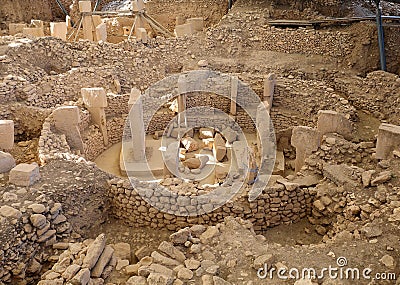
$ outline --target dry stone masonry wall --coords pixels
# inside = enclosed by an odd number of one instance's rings
[[[41,271],[43,260],[38,252],[68,237],[71,230],[70,225],[67,220],[62,211],[62,207],[60,203],[46,202],[47,199],[38,197],[35,201],[25,201],[23,204],[16,201],[17,195],[10,192],[3,193],[4,204],[0,207],[1,233],[3,241],[0,246],[0,281],[9,282],[12,276],[20,280],[31,280]]]
[[[306,185],[292,183],[280,177],[276,177],[271,185],[267,187],[262,195],[255,201],[250,203],[247,199],[247,195],[237,197],[213,212],[194,217],[176,216],[161,212],[143,200],[139,194],[130,184],[129,180],[114,179],[109,182],[110,186],[109,198],[112,204],[111,210],[114,215],[131,225],[148,226],[155,228],[167,228],[170,230],[176,230],[189,225],[200,224],[215,224],[222,221],[225,217],[234,216],[250,220],[253,224],[255,229],[259,231],[281,224],[297,221],[306,216],[310,213],[312,198]],[[157,189],[149,189],[146,195],[150,195],[152,203],[156,205],[159,203],[166,203],[173,208],[175,207],[182,208],[182,212],[190,212],[195,205],[185,205],[181,196],[176,200],[160,196]],[[170,178],[163,182],[175,191],[186,193],[193,193],[188,196],[200,195],[205,191],[200,187],[193,185],[184,184],[178,179],[174,179]],[[213,206],[204,204],[204,207]]]

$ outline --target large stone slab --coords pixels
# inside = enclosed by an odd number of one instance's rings
[[[318,117],[317,128],[321,136],[328,133],[337,133],[344,136],[346,138],[350,138],[352,134],[353,128],[351,123],[344,114],[339,113],[335,111],[327,110],[320,110],[318,113]]]
[[[96,37],[96,41],[101,41],[106,42],[107,40],[107,27],[106,23],[102,23],[95,27],[96,33],[95,31]]]
[[[296,152],[295,171],[297,172],[301,169],[304,164],[305,160],[312,152],[317,150],[320,145],[320,134],[318,130],[310,127],[304,126],[298,126],[293,128],[291,140],[291,144],[296,148]]]
[[[92,6],[91,1],[79,1],[79,11],[82,12],[91,12],[92,10]]]
[[[178,25],[175,28],[175,33],[176,37],[182,37],[184,36],[193,34],[193,29],[191,24],[187,23],[188,24]]]
[[[64,128],[68,128],[72,125],[76,125],[80,123],[80,119],[79,108],[76,106],[63,106],[54,110],[53,115],[55,126],[58,129],[63,130]]]
[[[377,141],[376,152],[376,159],[386,159],[390,157],[395,150],[400,151],[400,126],[383,123],[379,128]]]
[[[24,164],[20,164],[15,167],[10,171],[9,182],[15,185],[19,186],[23,186],[27,187],[32,185],[40,179],[39,167],[36,163],[28,164],[22,163]]]
[[[201,17],[197,17],[195,18],[191,18],[187,19],[187,23],[191,25],[193,31],[203,31],[204,27],[204,19]]]
[[[0,149],[6,149],[4,150],[12,149],[14,145],[14,122],[11,120],[0,120]]]
[[[83,154],[84,150],[83,143],[78,125],[80,121],[80,115],[79,110],[77,106],[65,106],[57,108],[53,112],[53,116],[56,129],[62,133],[66,135],[67,141],[70,147],[80,150]]]

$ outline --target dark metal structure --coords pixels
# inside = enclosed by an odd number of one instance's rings
[[[374,0],[374,1],[376,5],[376,18],[378,34],[378,41],[379,45],[380,57],[381,70],[385,71],[387,70],[386,61],[385,43],[384,38],[384,31],[382,21],[382,13],[381,0]],[[386,1],[396,3],[400,3],[400,0],[384,0]]]

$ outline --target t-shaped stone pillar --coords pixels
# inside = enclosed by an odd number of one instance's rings
[[[105,89],[101,88],[81,88],[81,92],[84,103],[89,112],[94,123],[98,125],[102,133],[103,137],[104,145],[107,146],[108,144],[107,123],[106,118],[105,109],[108,105]]]
[[[129,120],[131,131],[132,136],[133,156],[133,160],[137,162],[145,160],[145,131],[143,117],[143,109],[141,97],[141,93],[135,88],[133,88],[131,94],[129,102],[130,107],[129,116]]]
[[[2,149],[9,150],[13,148],[14,144],[14,122],[11,120],[0,120],[0,149]]]
[[[268,141],[270,136],[270,130],[271,128],[270,121],[269,117],[265,117],[267,116],[268,107],[268,103],[264,101],[259,104],[257,108],[256,119],[257,142],[257,148],[259,153],[263,152],[262,151],[262,142],[264,141]]]
[[[178,104],[178,125],[180,129],[182,124],[184,123],[186,107],[186,101],[187,83],[186,76],[182,75],[178,78]]]
[[[56,129],[65,135],[68,143],[71,147],[79,150],[84,153],[83,141],[82,140],[78,125],[80,122],[80,117],[79,110],[77,106],[65,106],[57,108],[53,112],[53,116]]]
[[[82,14],[82,15],[83,35],[84,39],[89,39],[87,40],[93,41],[93,27],[92,16],[88,13],[92,13],[91,1],[79,1],[79,9]]]
[[[377,141],[376,152],[376,159],[385,159],[389,158],[394,150],[400,151],[400,126],[388,124],[386,123],[382,123],[379,128]]]
[[[232,76],[231,79],[231,102],[230,111],[230,115],[235,116],[236,116],[237,112],[237,104],[238,86],[238,77],[236,76]]]
[[[301,169],[304,164],[305,160],[312,152],[317,150],[320,145],[320,135],[317,129],[305,126],[298,126],[293,128],[291,142],[292,146],[296,147],[296,153],[295,170],[297,173]]]
[[[272,107],[274,91],[275,86],[276,82],[276,77],[274,73],[269,73],[264,79],[264,102],[268,103],[267,111],[268,110],[269,112]]]

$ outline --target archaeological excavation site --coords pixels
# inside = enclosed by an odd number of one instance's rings
[[[0,285],[281,285],[354,285],[400,284],[400,0],[25,0],[0,0]]]

